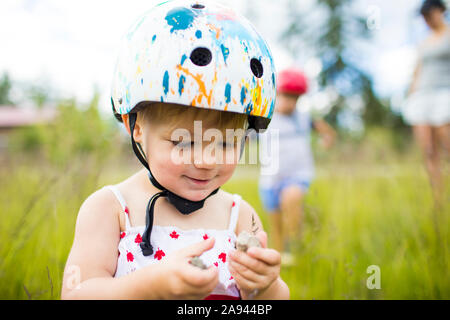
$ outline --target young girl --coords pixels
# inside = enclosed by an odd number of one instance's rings
[[[241,132],[247,129],[266,129],[272,115],[275,96],[275,81],[272,57],[266,44],[245,18],[228,9],[209,1],[205,4],[183,1],[169,1],[150,10],[134,24],[125,37],[115,72],[111,99],[116,117],[123,122],[130,136],[134,152],[145,168],[118,184],[104,187],[89,196],[80,208],[73,245],[66,266],[62,290],[62,299],[289,299],[289,289],[280,277],[280,253],[267,247],[267,236],[254,209],[237,195],[219,189],[232,175],[242,151],[243,135],[233,134],[229,140],[229,132]],[[236,235],[245,230],[251,232],[255,230],[262,247],[249,248],[247,252],[235,251]],[[200,257],[206,268],[199,268],[190,263],[194,257]]]

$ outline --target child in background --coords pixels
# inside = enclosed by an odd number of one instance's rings
[[[211,2],[168,1],[153,8],[134,24],[125,37],[115,71],[111,98],[115,117],[123,122],[130,136],[134,152],[145,168],[120,183],[102,188],[88,197],[79,210],[73,245],[66,265],[61,298],[69,299],[289,299],[289,289],[280,277],[280,253],[267,247],[267,236],[255,210],[238,195],[225,192],[219,188],[231,178],[238,162],[244,135],[234,134],[230,140],[224,133],[231,129],[245,133],[247,129],[264,130],[270,121],[275,97],[274,68],[271,54],[266,44],[246,19],[229,9]],[[244,252],[234,250],[235,236],[244,230],[251,233],[253,221],[260,230],[256,235],[263,246],[251,248]],[[206,268],[199,268],[190,263],[194,257],[199,257]]]
[[[272,239],[274,248],[282,253],[282,264],[292,264],[293,256],[288,250],[289,243],[298,238],[301,230],[300,225],[302,217],[302,202],[314,177],[314,162],[310,142],[310,128],[316,129],[321,136],[323,145],[328,148],[333,144],[336,133],[324,120],[311,120],[307,112],[302,112],[297,109],[297,102],[300,97],[307,92],[307,80],[304,74],[299,70],[292,68],[281,71],[277,78],[277,96],[275,112],[269,129],[260,140],[260,145],[262,149],[262,154],[272,156],[261,163],[261,171],[259,183],[260,197],[264,206],[270,217]],[[278,135],[278,152],[274,155],[274,140]]]

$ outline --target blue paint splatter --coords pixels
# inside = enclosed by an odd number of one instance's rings
[[[129,86],[128,84],[126,91],[125,100],[126,98],[126,103],[129,104],[130,102],[130,92],[129,94],[130,90]]]
[[[245,109],[245,113],[248,114],[250,114],[252,112],[253,108],[252,102],[250,102]]]
[[[152,41],[153,42],[154,42],[156,38],[156,33],[154,36],[153,34]]]
[[[273,99],[270,107],[269,116],[267,117],[271,118],[272,116],[274,111],[275,99]]]
[[[160,101],[163,102],[164,102],[163,96],[161,96]]]
[[[272,73],[272,83],[274,87],[275,85],[275,75],[276,74]]]
[[[228,82],[225,87],[225,93],[226,103],[229,103],[231,100],[231,86]]]
[[[240,101],[242,105],[244,104],[246,97],[247,90],[246,87],[242,87],[240,97]]]
[[[181,63],[180,61],[181,67],[187,58],[186,54],[183,54],[182,58],[181,59]]]
[[[225,64],[226,64],[227,59],[229,55],[229,49],[222,44],[221,43],[220,49],[221,47],[222,54],[224,58]]]
[[[165,18],[168,24],[172,27],[170,31],[171,33],[176,30],[184,30],[192,26],[192,22],[194,21],[195,14],[192,10],[182,7],[178,7],[169,11]]]
[[[143,78],[141,78],[141,85],[143,85]]]
[[[167,95],[169,88],[169,74],[167,70],[164,75],[163,82],[163,86],[165,95]]]
[[[181,96],[183,91],[184,85],[186,79],[185,76],[181,75],[180,79],[179,80],[179,86],[178,91],[180,96]]]
[[[243,28],[242,25],[231,19],[227,19],[223,20],[217,15],[208,15],[207,18],[209,22],[213,25],[220,25],[224,31],[222,34],[226,34],[227,38],[235,39],[239,39],[244,48],[245,51],[248,55],[249,48],[255,45],[257,49],[263,57],[267,58],[271,56],[267,45],[263,38],[259,34],[252,26],[248,26]],[[273,61],[270,61],[273,70],[274,67]]]
[[[199,40],[202,36],[202,34],[201,30],[197,30],[195,34],[195,35]]]

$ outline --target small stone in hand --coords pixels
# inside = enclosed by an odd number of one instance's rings
[[[195,257],[190,260],[190,263],[196,267],[200,268],[201,269],[207,269],[206,265],[203,262],[199,257]]]
[[[241,251],[245,252],[251,247],[261,247],[261,245],[259,241],[256,236],[252,235],[245,231],[242,231],[239,235],[236,241],[236,248]]]

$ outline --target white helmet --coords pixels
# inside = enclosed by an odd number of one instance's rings
[[[195,1],[177,0],[163,3],[151,9],[135,22],[124,37],[114,74],[112,89],[112,97],[113,109],[116,115],[130,113],[139,103],[147,101],[172,103],[202,108],[249,114],[249,128],[262,129],[266,128],[273,113],[276,89],[274,64],[271,53],[266,43],[246,18],[221,5],[210,1],[201,2]]]

